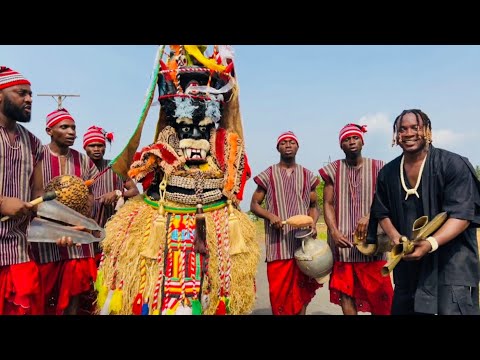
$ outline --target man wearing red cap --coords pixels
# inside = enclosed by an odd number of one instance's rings
[[[45,310],[45,314],[77,314],[80,294],[90,291],[92,284],[96,277],[96,265],[94,259],[94,253],[93,244],[84,244],[77,246],[66,247],[50,243],[32,243],[33,254],[38,264],[41,276]],[[46,116],[46,132],[51,138],[51,142],[43,147],[43,184],[47,184],[55,177],[61,175],[74,175],[86,181],[93,178],[98,174],[98,170],[92,160],[85,155],[71,148],[76,138],[76,127],[74,119],[68,111],[62,108],[54,111]],[[90,210],[93,205],[93,194],[90,194]]]
[[[280,162],[269,167],[254,178],[257,188],[252,197],[250,210],[255,214],[265,220],[267,274],[272,311],[273,315],[304,315],[308,304],[314,296],[316,291],[321,285],[315,280],[302,273],[295,262],[294,253],[298,245],[294,236],[296,231],[289,225],[282,225],[282,221],[292,216],[302,214],[310,215],[316,224],[319,216],[317,205],[317,197],[316,190],[319,180],[311,171],[296,163],[295,158],[299,147],[298,140],[293,132],[289,131],[280,135],[277,139],[277,149],[280,154]],[[316,238],[316,229],[315,224],[312,229]],[[260,205],[265,201],[265,209]]]
[[[94,126],[90,126],[84,135],[83,140],[83,146],[87,155],[95,164],[101,175],[97,177],[92,188],[94,197],[93,212],[93,217],[98,224],[103,227],[109,218],[114,214],[117,201],[121,198],[127,199],[137,195],[139,192],[134,182],[129,178],[125,181],[109,167],[110,160],[104,159],[106,148],[106,142],[112,143],[113,139],[113,133],[108,133],[100,127]],[[99,256],[101,252],[98,243],[94,243],[97,265],[100,259]]]
[[[324,191],[324,215],[328,230],[328,241],[334,255],[334,263],[329,284],[331,302],[341,306],[344,315],[356,315],[358,311],[367,312],[379,315],[390,315],[393,291],[390,277],[383,277],[380,270],[386,262],[385,254],[373,256],[364,255],[354,245],[354,233],[360,241],[365,241],[369,219],[369,213],[374,194],[377,176],[385,162],[363,157],[361,153],[364,143],[363,134],[367,132],[366,125],[348,124],[340,130],[339,139],[340,146],[346,155],[345,159],[333,161],[318,171],[325,182]]]
[[[18,122],[26,123],[30,121],[32,105],[32,94],[30,82],[17,72],[5,66],[0,66],[0,165],[2,172],[0,179],[0,217],[9,216],[8,220],[0,222],[0,315],[41,314],[39,275],[37,266],[31,259],[29,255],[29,245],[27,241],[27,228],[31,219],[32,205],[28,202],[44,193],[41,173],[42,151],[41,141]]]

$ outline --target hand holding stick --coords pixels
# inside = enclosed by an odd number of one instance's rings
[[[48,192],[46,193],[42,196],[35,199],[30,202],[29,203],[34,206],[39,204],[44,201],[47,201],[55,199],[57,196],[56,192],[52,191],[53,192]],[[5,216],[1,218],[0,221],[3,222],[9,219],[11,217],[9,216]]]

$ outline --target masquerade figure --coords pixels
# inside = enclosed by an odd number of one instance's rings
[[[334,264],[329,284],[331,302],[341,306],[344,315],[356,315],[358,311],[369,312],[375,315],[390,315],[393,291],[390,277],[383,277],[380,272],[386,261],[386,254],[382,253],[375,256],[370,256],[361,252],[354,245],[354,233],[360,241],[365,241],[369,219],[369,214],[378,173],[385,163],[379,160],[362,157],[362,151],[364,143],[364,135],[367,131],[365,125],[347,124],[339,132],[339,144],[345,155],[345,159],[333,161],[318,171],[325,182],[324,191],[324,215],[328,230],[328,241],[334,255]]]
[[[245,152],[238,96],[238,89],[233,68],[233,49],[229,46],[214,45],[210,56],[206,56],[207,47],[192,45],[170,45],[168,53],[163,53],[159,60],[158,90],[161,108],[154,143],[136,152],[127,175],[143,185],[144,193],[128,201],[106,225],[107,236],[102,243],[104,255],[101,261],[97,286],[99,311],[103,314],[241,314],[252,312],[255,300],[254,282],[259,256],[259,247],[254,238],[254,226],[246,215],[238,210],[245,184],[251,174]],[[123,164],[124,158],[118,157],[115,164]],[[133,153],[134,141],[126,154]]]
[[[403,256],[393,271],[393,279],[395,284],[391,315],[416,314],[465,315],[480,315],[478,286],[480,281],[478,249],[476,229],[480,224],[480,185],[473,167],[465,157],[446,150],[437,148],[432,145],[432,128],[430,118],[420,109],[409,109],[402,112],[394,121],[394,144],[398,144],[403,150],[402,154],[387,164],[380,170],[370,214],[367,243],[375,244],[377,222],[381,226],[392,242],[399,244],[402,235],[412,240],[413,226],[416,219],[426,215],[431,222],[439,213],[447,212],[447,219],[429,236],[414,242],[413,251]]]
[[[0,65],[0,167],[2,174],[0,181],[0,231],[0,315],[36,315],[44,313],[41,304],[41,292],[37,265],[32,261],[27,240],[27,231],[34,208],[30,201],[42,195],[43,191],[43,185],[41,172],[42,148],[40,140],[20,123],[26,123],[30,121],[32,108],[32,96],[31,83],[18,72],[7,67]]]

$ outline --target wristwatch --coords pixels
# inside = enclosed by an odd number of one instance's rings
[[[115,193],[117,197],[117,201],[120,197],[124,196],[123,195],[122,191],[121,191],[117,189],[116,188]]]

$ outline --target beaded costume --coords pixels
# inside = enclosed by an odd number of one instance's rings
[[[107,236],[102,243],[103,253],[96,286],[98,291],[98,311],[104,314],[245,314],[252,311],[255,301],[255,278],[259,257],[259,245],[256,241],[254,225],[239,209],[245,183],[251,175],[245,152],[241,119],[239,110],[238,89],[233,66],[233,49],[229,46],[170,45],[161,47],[158,58],[157,83],[161,108],[154,143],[144,148],[128,159],[132,147],[113,162],[113,169],[122,173],[122,166],[129,165],[128,175],[143,185],[144,193],[128,201],[106,225]],[[130,141],[137,147],[142,124]],[[203,55],[210,50],[211,56]]]

